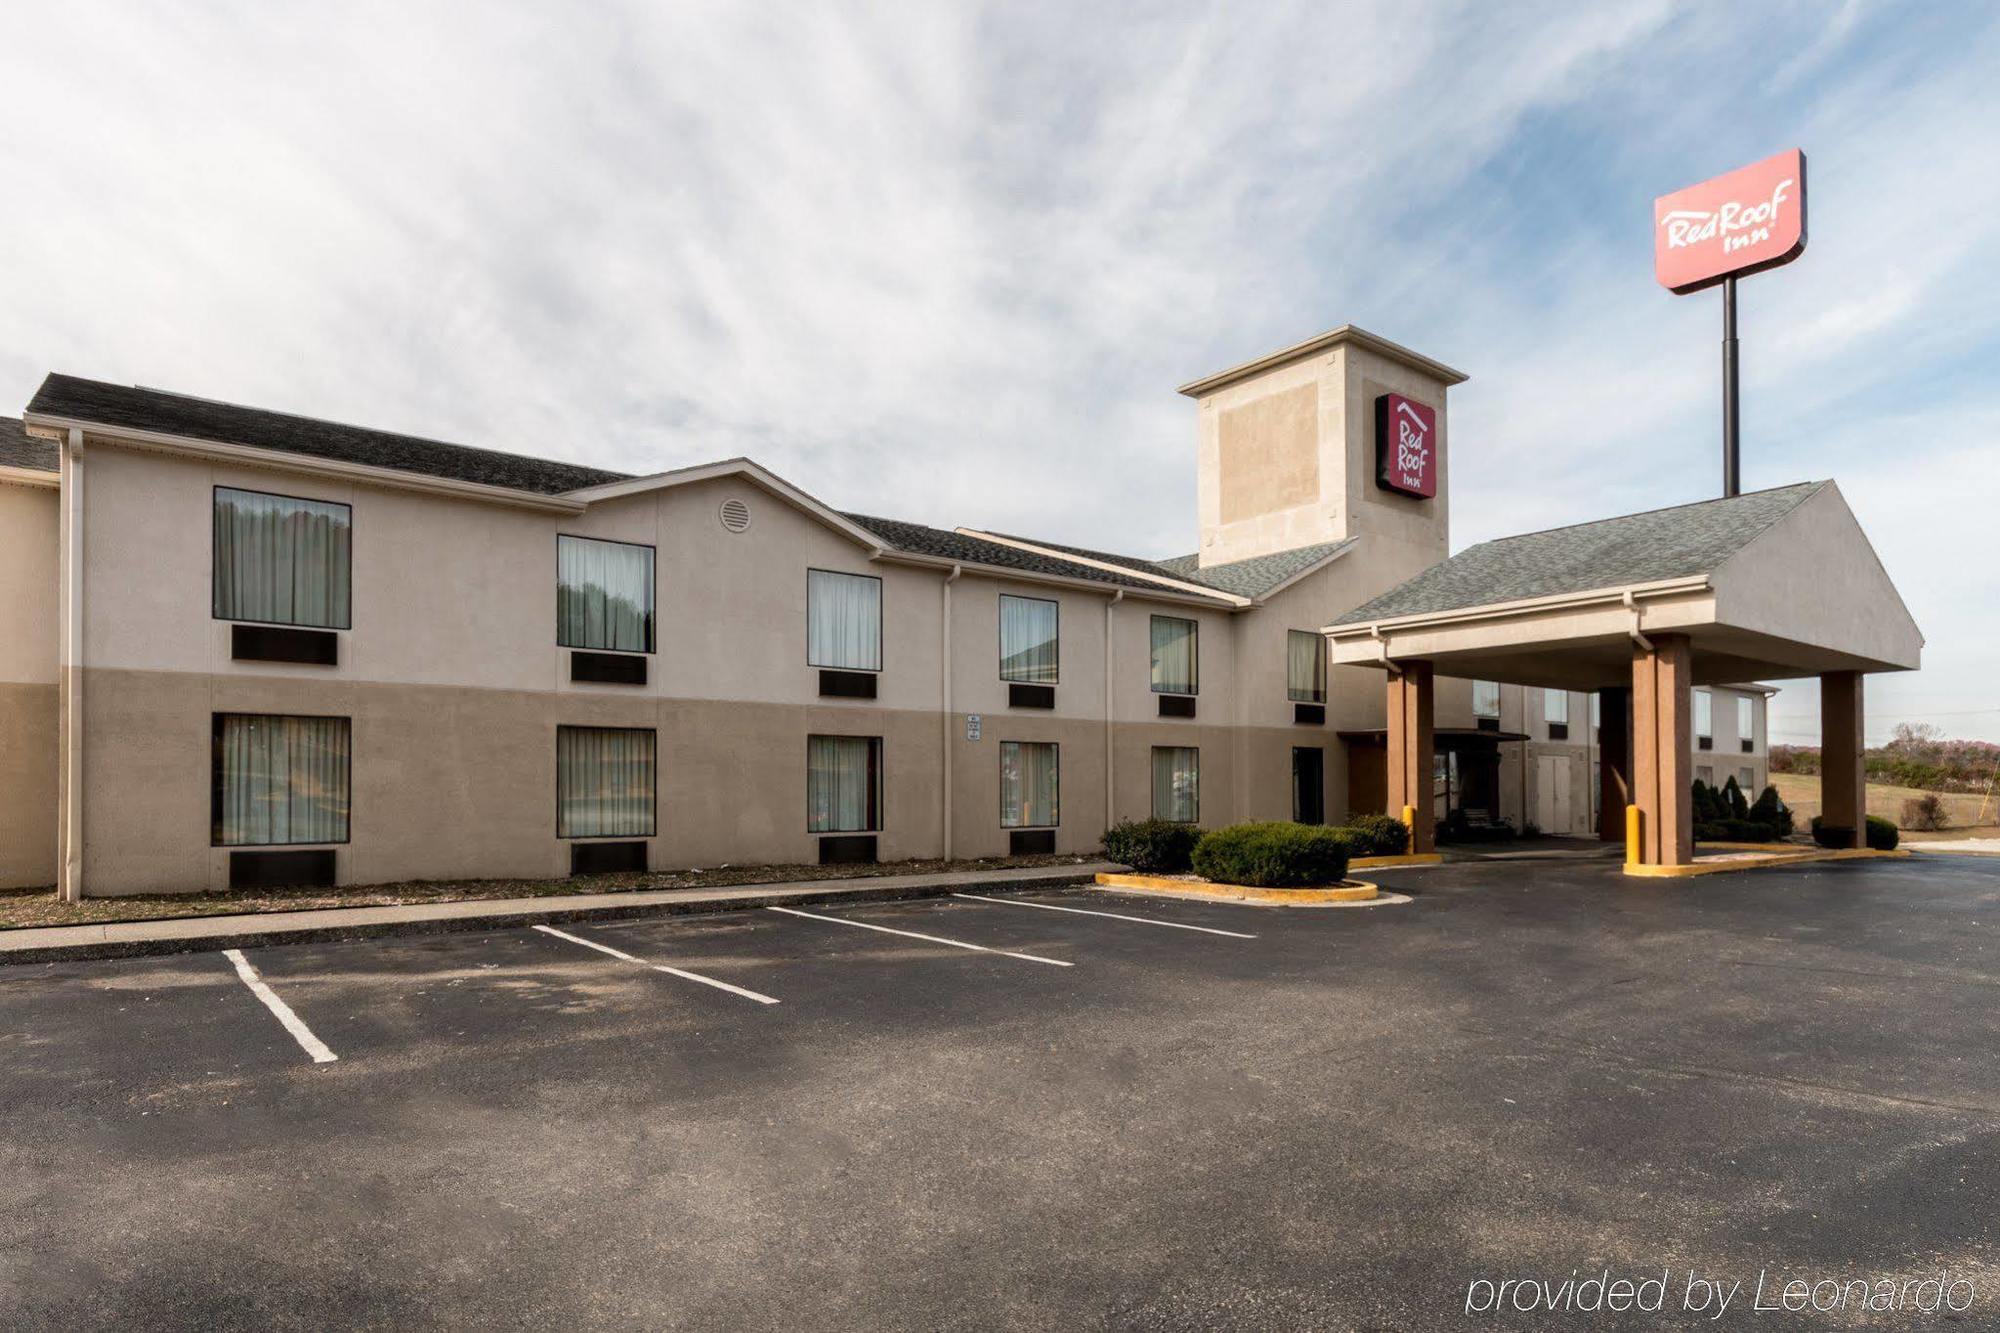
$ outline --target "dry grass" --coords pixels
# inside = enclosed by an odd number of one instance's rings
[[[1821,812],[1820,780],[1817,775],[1777,773],[1770,776],[1781,797],[1794,812],[1798,828],[1802,831],[1809,827],[1810,819]],[[1867,787],[1867,813],[1900,823],[1905,802],[1926,794],[1919,789],[1871,783]],[[1964,836],[1960,831],[1977,825],[1982,799],[1978,794],[1939,793],[1945,803],[1947,827],[1954,836]],[[2000,795],[1986,809],[1988,823],[2000,818]]]
[[[717,888],[759,884],[1084,864],[1095,857],[1060,855],[945,861],[933,859],[859,865],[772,865],[606,875],[540,880],[419,881],[379,885],[107,898],[65,904],[48,888],[0,891],[0,929],[285,911],[660,890]]]

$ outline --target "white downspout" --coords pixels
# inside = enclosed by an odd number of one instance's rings
[[[941,859],[950,861],[953,849],[953,745],[955,722],[952,687],[953,651],[952,615],[953,585],[962,574],[962,566],[954,562],[942,585],[941,668],[942,740],[941,826],[942,842]]]
[[[82,901],[82,816],[83,704],[84,700],[82,611],[83,567],[83,488],[81,462],[84,450],[82,429],[71,427],[62,458],[62,502],[65,508],[67,578],[62,640],[63,668],[68,688],[62,742],[65,750],[64,817],[61,833],[61,898],[67,902]]]
[[[1105,628],[1105,678],[1104,682],[1105,732],[1105,828],[1107,832],[1116,822],[1114,767],[1115,739],[1114,728],[1115,680],[1114,661],[1115,657],[1114,608],[1125,598],[1125,589],[1119,588],[1106,603]]]

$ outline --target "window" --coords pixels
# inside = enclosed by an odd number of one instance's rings
[[[1501,710],[1501,692],[1499,682],[1475,680],[1472,684],[1472,710],[1475,717],[1499,719]]]
[[[881,669],[881,631],[882,583],[877,577],[810,570],[808,586],[808,638],[809,666],[850,670],[877,671]]]
[[[212,614],[218,619],[326,629],[350,629],[351,507],[345,504],[308,500],[219,487],[214,490]]]
[[[651,546],[558,535],[558,642],[562,647],[650,654],[655,649],[655,551]]]
[[[558,836],[564,838],[619,837],[652,837],[656,831],[656,732],[651,729],[584,728],[558,727]]]
[[[1697,780],[1706,786],[1713,787],[1715,783],[1713,766],[1703,765],[1696,768]]]
[[[1747,696],[1737,696],[1737,733],[1744,750],[1748,751],[1754,748],[1754,707],[1752,699]]]
[[[1198,693],[1198,624],[1191,620],[1156,615],[1151,618],[1151,688],[1153,692],[1192,695]]]
[[[1694,690],[1693,695],[1693,705],[1696,736],[1705,741],[1712,741],[1713,732],[1712,719],[1712,699],[1709,690]]]
[[[343,717],[282,716],[218,714],[213,717],[212,754],[212,844],[219,846],[276,846],[348,842],[349,836],[350,780],[350,721]]]
[[[1154,818],[1191,823],[1199,820],[1199,750],[1193,747],[1153,747],[1152,752],[1152,814]]]
[[[1754,784],[1755,774],[1754,769],[1747,767],[1738,769],[1737,777],[1739,789],[1745,793],[1746,797],[1754,800],[1755,788]]]
[[[1000,679],[1007,682],[1037,684],[1057,684],[1059,672],[1059,604],[1053,600],[1001,595],[999,601]]]
[[[1545,692],[1545,720],[1552,724],[1566,725],[1569,721],[1568,696],[1566,691],[1548,688]]]
[[[1059,748],[1057,744],[1002,741],[1000,747],[1001,824],[1004,828],[1055,827],[1059,822]]]
[[[1327,668],[1325,640],[1320,634],[1292,629],[1288,634],[1287,682],[1289,700],[1294,702],[1325,703]]]
[[[875,832],[881,830],[882,740],[874,737],[816,735],[808,737],[808,831],[812,833]]]
[[[1602,694],[1594,690],[1589,696],[1589,711],[1590,725],[1594,733],[1601,730]]]

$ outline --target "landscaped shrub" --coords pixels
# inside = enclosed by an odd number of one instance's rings
[[[1694,825],[1695,841],[1708,843],[1725,842],[1764,843],[1774,841],[1780,836],[1772,825],[1754,820],[1721,819],[1699,822]]]
[[[1691,808],[1694,821],[1698,824],[1716,821],[1726,817],[1727,812],[1719,802],[1715,790],[1698,778],[1691,784]]]
[[[1750,808],[1749,817],[1752,821],[1771,827],[1776,837],[1789,837],[1794,831],[1793,813],[1784,804],[1775,787],[1768,784]]]
[[[1900,835],[1893,821],[1877,816],[1869,815],[1866,820],[1865,841],[1867,847],[1878,850],[1893,850],[1898,846]],[[1845,846],[1832,841],[1832,835],[1822,827],[1822,817],[1814,816],[1810,825],[1813,838],[1822,847]]]
[[[1410,830],[1400,820],[1384,814],[1350,814],[1346,822],[1334,830],[1344,838],[1353,857],[1402,855],[1408,851]]]
[[[1122,821],[1107,831],[1103,841],[1106,858],[1141,872],[1184,872],[1190,868],[1192,852],[1203,831],[1197,825],[1158,819],[1149,819],[1142,821]]]
[[[1241,823],[1204,835],[1194,849],[1193,866],[1197,874],[1214,882],[1262,887],[1304,887],[1338,883],[1346,873],[1349,858],[1348,841],[1333,828],[1273,821]]]
[[[1906,801],[1903,806],[1902,827],[1919,831],[1938,831],[1946,827],[1947,811],[1943,798],[1937,792],[1927,792],[1920,796]]]
[[[1721,817],[1725,819],[1746,820],[1749,816],[1750,806],[1734,776],[1727,778],[1718,795],[1718,802],[1721,807]]]

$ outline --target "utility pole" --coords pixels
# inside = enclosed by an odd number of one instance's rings
[[[1732,497],[1740,494],[1740,433],[1739,346],[1737,332],[1737,276],[1733,273],[1723,281],[1722,383],[1723,387],[1723,496]]]

